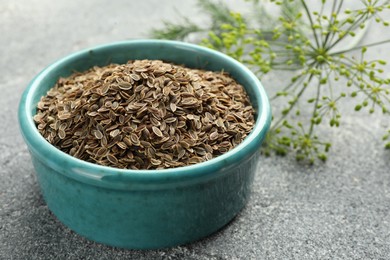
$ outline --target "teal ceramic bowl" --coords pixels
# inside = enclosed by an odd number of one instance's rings
[[[222,53],[195,45],[180,42],[156,40],[135,40],[108,44],[88,49],[72,54],[54,63],[46,68],[32,80],[22,96],[19,107],[19,120],[22,133],[29,150],[43,196],[49,208],[60,221],[79,234],[94,241],[114,246],[135,249],[145,249],[169,247],[187,243],[200,239],[216,231],[233,219],[246,203],[250,195],[252,184],[259,160],[259,149],[269,127],[271,116],[268,98],[259,80],[243,65]],[[227,71],[240,83],[244,86],[256,111],[256,122],[253,130],[240,145],[225,154],[211,160],[191,166],[161,170],[126,170],[92,164],[75,158],[57,149],[46,141],[37,130],[33,120],[38,102],[61,76],[67,76],[76,71],[83,71],[93,66],[103,66],[109,63],[124,63],[133,59],[158,59],[195,68],[218,71]]]

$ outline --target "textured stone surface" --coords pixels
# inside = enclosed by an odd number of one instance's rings
[[[20,1],[2,0],[0,7],[0,66],[1,70],[0,85],[0,117],[1,121],[0,152],[0,259],[321,259],[388,259],[390,255],[390,153],[382,148],[380,138],[389,123],[380,116],[368,116],[363,113],[354,113],[352,104],[344,104],[345,111],[341,129],[325,132],[334,142],[328,163],[311,167],[301,166],[289,157],[282,158],[278,157],[262,158],[256,178],[253,195],[246,208],[228,225],[216,234],[193,244],[164,250],[148,251],[134,251],[113,248],[87,241],[64,226],[51,214],[41,197],[29,156],[19,132],[17,121],[17,104],[23,90],[35,74],[55,60],[76,50],[103,43],[126,39],[146,37],[149,29],[164,20],[177,20],[175,8],[181,13],[202,22],[205,18],[194,13],[195,1],[160,1],[156,0],[140,1],[72,1],[26,0]],[[390,31],[371,26],[365,42],[371,42],[379,38],[390,38]],[[371,50],[368,54],[390,60],[386,45]],[[272,93],[271,85],[279,83],[277,79],[266,78],[267,88]]]

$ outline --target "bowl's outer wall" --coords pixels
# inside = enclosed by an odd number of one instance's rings
[[[74,180],[54,171],[34,156],[33,161],[44,198],[52,212],[66,225],[78,233],[93,240],[114,246],[137,249],[163,248],[187,243],[204,237],[214,232],[226,224],[242,209],[249,197],[259,154],[253,154],[251,157],[223,170],[227,173],[216,178],[194,184],[190,184],[174,189],[161,187],[161,189],[140,191],[127,191],[108,189],[90,185]]]
[[[58,158],[51,154],[42,154],[39,146],[31,140],[25,116],[34,115],[37,102],[55,83],[59,77],[67,76],[76,71],[83,71],[95,65],[102,66],[112,63],[124,63],[131,59],[160,59],[189,67],[220,71],[222,69],[228,72],[245,87],[254,83],[247,80],[244,73],[237,72],[234,67],[221,56],[216,57],[206,52],[200,52],[189,45],[163,41],[145,41],[138,44],[119,43],[86,51],[80,56],[69,56],[67,60],[54,68],[34,94],[30,111],[23,111],[26,93],[22,99],[19,114],[22,133],[28,145],[43,195],[51,211],[65,224],[75,231],[93,240],[115,246],[130,248],[161,248],[190,242],[201,238],[217,230],[229,222],[245,204],[249,196],[259,156],[259,147],[269,126],[270,116],[269,114],[262,134],[255,140],[256,148],[249,153],[236,156],[234,161],[222,161],[217,167],[204,167],[196,168],[200,175],[192,175],[193,168],[190,175],[195,177],[186,181],[174,182],[169,177],[163,178],[158,182],[153,178],[154,184],[130,182],[124,174],[105,175],[101,180],[87,179],[74,173],[78,170],[81,174],[84,169],[74,169],[66,160],[66,156]],[[254,108],[261,109],[253,89],[246,88]],[[121,188],[110,189],[111,180],[113,186]],[[208,171],[203,176],[203,171]]]

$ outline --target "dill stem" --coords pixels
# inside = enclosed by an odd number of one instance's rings
[[[347,32],[353,31],[355,29],[357,25],[361,24],[363,22],[362,19],[366,19],[366,20],[368,19],[363,16],[365,15],[363,15],[359,17],[350,27],[345,30]],[[328,52],[330,50],[342,40],[349,34],[347,33],[346,33],[340,37],[335,41],[331,44],[329,45],[331,46],[326,47],[326,51]]]
[[[312,115],[312,119],[314,119],[318,108],[317,108],[320,97],[321,87],[321,83],[319,79],[317,86],[317,91],[314,105]],[[310,138],[312,134],[314,129],[314,120],[311,120],[310,126],[308,134],[308,135]]]
[[[331,16],[328,26],[328,32],[329,32],[326,36],[322,47],[325,48],[330,36],[332,36],[330,40],[332,40],[335,34],[334,32],[332,33],[330,33],[330,29],[335,20],[333,13],[336,13],[337,16],[339,14],[344,1],[345,0],[341,0],[337,9],[337,11],[336,12],[336,7],[338,0],[334,0],[332,7]]]
[[[370,47],[379,45],[387,43],[390,43],[390,39],[386,40],[385,40],[368,44],[362,45],[363,46],[358,46],[351,48],[343,50],[342,50],[335,52],[330,52],[329,55],[333,56],[352,51],[359,49],[361,49],[363,47]]]
[[[315,30],[314,25],[311,14],[307,5],[306,4],[305,0],[301,0],[301,2],[304,8],[309,20],[311,28],[312,29],[316,44],[317,48],[319,48],[320,47],[318,37],[316,32],[316,28]]]
[[[300,98],[303,94],[309,85],[309,84],[314,76],[314,74],[310,74],[310,75],[308,79],[307,84],[302,87],[302,88],[295,98],[294,102],[291,103],[288,109],[286,114],[282,115],[277,122],[270,128],[274,130],[277,126],[279,126],[282,121],[283,123],[283,121],[292,110],[294,107],[298,102]]]

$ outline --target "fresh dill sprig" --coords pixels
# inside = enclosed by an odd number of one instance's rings
[[[229,8],[223,1],[198,0],[198,7],[202,13],[206,14],[210,19],[210,24],[203,25],[201,26],[194,23],[187,17],[185,17],[179,14],[180,23],[176,23],[168,21],[163,21],[163,28],[155,28],[151,30],[150,35],[152,38],[174,40],[186,40],[190,35],[195,34],[200,34],[201,37],[207,34],[207,32],[212,31],[218,35],[222,32],[221,24],[228,24],[235,25],[235,21],[231,14],[231,10]]]
[[[366,49],[378,44],[390,43],[390,39],[362,46],[351,45],[350,42],[357,42],[364,33],[371,21],[386,27],[390,24],[381,17],[383,11],[390,8],[390,0],[360,0],[355,9],[347,9],[343,0],[326,1],[282,0],[270,0],[278,8],[276,16],[270,14],[264,6],[267,1],[255,0],[250,1],[254,6],[253,10],[266,19],[266,23],[255,15],[232,12],[225,4],[211,0],[199,0],[200,7],[212,17],[212,23],[202,31],[209,31],[208,35],[199,42],[203,45],[224,52],[248,66],[261,79],[264,74],[290,71],[292,76],[284,81],[284,85],[271,98],[271,103],[285,104],[282,110],[275,109],[273,123],[265,142],[263,150],[265,154],[277,153],[283,155],[293,151],[297,159],[313,163],[318,159],[325,162],[331,143],[318,135],[318,126],[323,124],[333,127],[340,127],[342,118],[339,103],[354,97],[357,102],[352,106],[356,112],[366,108],[370,114],[379,111],[388,116],[390,109],[390,79],[384,75],[385,60],[367,60],[365,57]],[[383,138],[386,142],[385,147],[390,149],[390,130]],[[300,110],[300,104],[307,102],[304,113]],[[184,34],[177,33],[177,39],[185,39]]]

